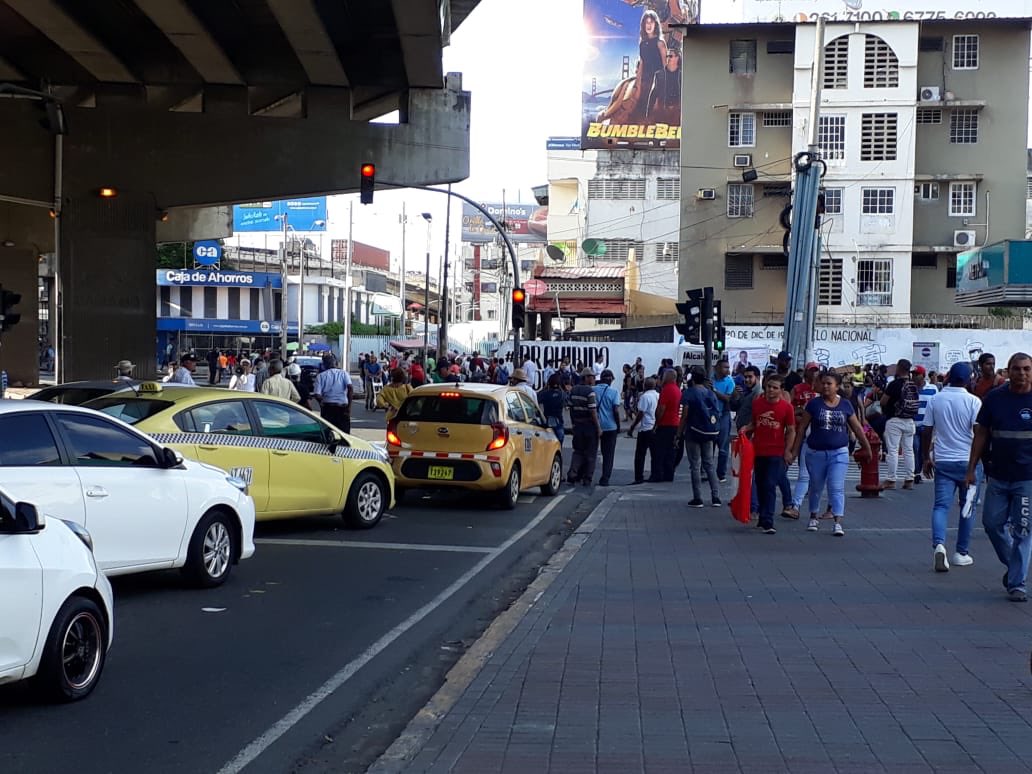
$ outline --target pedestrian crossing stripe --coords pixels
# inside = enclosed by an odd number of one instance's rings
[[[376,449],[369,450],[340,445],[331,453],[327,444],[290,439],[219,433],[157,433],[149,435],[160,444],[187,445],[210,445],[240,448],[266,448],[272,450],[331,456],[343,459],[370,460],[381,462],[388,462],[386,454]]]

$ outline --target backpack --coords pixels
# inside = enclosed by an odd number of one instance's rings
[[[697,388],[692,387],[692,404],[686,408],[689,410],[688,429],[695,441],[717,441],[719,434],[719,415],[715,397],[707,391],[704,397]]]
[[[509,380],[509,373],[507,368],[503,365],[499,364],[496,370],[495,377],[495,384],[502,385],[507,385]]]
[[[912,381],[908,380],[904,384],[898,401],[895,407],[895,417],[901,419],[914,419],[920,411],[920,397],[918,388]]]

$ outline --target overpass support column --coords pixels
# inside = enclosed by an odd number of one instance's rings
[[[61,355],[64,381],[93,378],[112,378],[114,364],[121,359],[129,359],[136,364],[135,375],[149,379],[157,374],[155,276],[156,256],[156,207],[151,193],[122,191],[116,198],[103,199],[92,192],[67,192],[62,209],[59,267],[62,289]]]

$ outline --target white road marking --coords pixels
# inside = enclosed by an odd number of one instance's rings
[[[381,637],[356,658],[344,666],[319,687],[242,750],[219,770],[218,774],[236,774],[245,768],[321,703],[347,682],[363,667],[400,637],[447,601],[472,580],[496,558],[520,540],[549,515],[552,511],[567,495],[559,495],[546,505],[534,519],[499,546],[486,555],[473,567],[426,604]]]
[[[494,547],[485,547],[454,545],[400,543],[367,542],[361,541],[343,541],[308,539],[284,539],[271,538],[267,539],[255,539],[255,544],[270,545],[297,546],[315,546],[341,548],[356,548],[394,550],[406,550],[436,552],[476,553],[482,553],[486,554],[496,550]]]

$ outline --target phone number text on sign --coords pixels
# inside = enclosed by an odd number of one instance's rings
[[[848,22],[865,21],[890,21],[937,20],[954,19],[958,20],[979,19],[997,19],[997,13],[990,11],[958,11],[951,13],[941,10],[912,10],[904,11],[876,10],[872,11],[860,10],[846,10],[841,12],[799,13],[796,20],[800,22],[816,22],[819,17],[829,21],[844,21]]]

